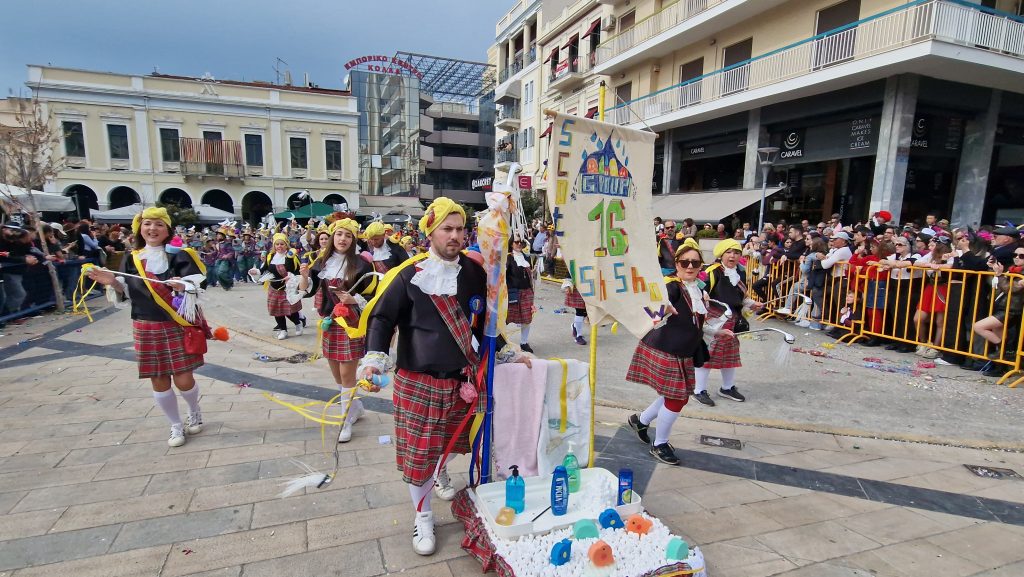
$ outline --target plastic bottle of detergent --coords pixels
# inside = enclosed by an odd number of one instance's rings
[[[519,474],[518,465],[513,465],[509,467],[513,474],[506,479],[505,496],[505,506],[514,510],[516,514],[522,513],[525,508],[525,481]]]
[[[551,492],[551,511],[554,516],[561,516],[567,513],[569,498],[568,475],[564,466],[560,465],[555,467],[552,477]]]
[[[569,451],[563,460],[562,466],[565,468],[568,478],[569,493],[575,493],[579,491],[581,483],[580,478],[580,469],[579,462],[573,451],[573,444],[569,443]]]

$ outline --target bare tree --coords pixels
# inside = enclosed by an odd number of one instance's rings
[[[62,168],[63,159],[58,159],[54,153],[60,141],[60,133],[51,122],[37,98],[9,98],[13,106],[13,122],[8,125],[0,123],[0,195],[15,205],[24,205],[22,201],[16,198],[11,187],[18,187],[27,191],[28,206],[41,248],[46,257],[46,263],[53,288],[57,312],[64,313],[63,293],[43,230],[34,192],[42,189],[47,181],[54,179]]]

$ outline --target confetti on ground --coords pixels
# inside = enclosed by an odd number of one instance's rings
[[[189,555],[193,553],[194,551],[190,549],[183,549],[181,552],[185,555]]]
[[[383,435],[379,436],[378,441],[380,445],[387,445],[391,444],[391,439],[390,435]]]
[[[251,384],[247,382],[241,382],[236,385],[236,387],[241,388],[250,388],[251,386]]]
[[[293,364],[297,364],[309,362],[312,356],[310,353],[297,353],[293,355],[284,357],[273,357],[259,353],[254,353],[253,359],[263,362],[285,362]]]

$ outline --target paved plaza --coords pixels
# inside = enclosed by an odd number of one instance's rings
[[[458,576],[479,574],[479,565],[460,550],[461,527],[438,500],[438,551],[422,558],[410,548],[411,510],[387,437],[394,431],[388,394],[372,395],[351,443],[341,446],[339,478],[323,489],[280,499],[281,481],[300,474],[296,459],[328,471],[333,465],[334,432],[328,430],[325,450],[319,426],[264,398],[264,391],[294,402],[328,399],[334,393],[326,363],[262,362],[253,353],[282,357],[316,348],[316,331],[274,342],[261,289],[243,284],[232,291],[210,290],[207,311],[213,322],[234,329],[230,343],[211,343],[205,366],[197,372],[206,426],[183,447],[168,449],[166,419],[153,405],[149,384],[136,378],[128,311],[100,310],[91,325],[82,317],[44,317],[4,331],[0,348],[0,575],[139,576],[375,576]],[[910,370],[911,359],[861,347],[823,347],[825,336],[798,332],[798,348],[824,350],[830,358],[794,353],[785,368],[773,365],[777,341],[748,339],[738,382],[749,402],[686,407],[671,436],[683,467],[658,466],[623,423],[627,415],[654,395],[622,381],[635,341],[622,331],[616,336],[601,331],[596,442],[598,465],[612,470],[631,465],[647,509],[705,552],[711,576],[1024,576],[1024,480],[976,477],[964,464],[1011,469],[1024,474],[1024,453],[991,447],[1020,448],[1021,393],[955,369]],[[540,356],[587,358],[587,350],[568,341],[570,316],[552,312],[562,304],[554,287],[544,286],[531,343]],[[740,450],[699,444],[700,434],[740,440]],[[463,457],[450,470],[466,471]]]

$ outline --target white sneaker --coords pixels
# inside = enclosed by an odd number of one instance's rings
[[[414,551],[418,554],[425,556],[432,555],[435,550],[434,521],[433,511],[417,513],[414,524],[413,538],[412,542]]]
[[[303,325],[298,324],[300,325],[295,325],[295,336],[302,336],[303,334]]]
[[[200,433],[202,430],[203,422],[201,412],[197,411],[193,413],[190,412],[186,418],[184,429],[188,434],[193,435]]]
[[[441,499],[445,501],[452,501],[457,493],[457,489],[452,485],[451,480],[445,467],[439,471],[437,480],[434,487],[435,494]]]
[[[934,361],[936,365],[945,366],[951,366],[955,364],[948,361],[947,361],[940,356],[936,356],[938,357],[935,357]]]
[[[800,320],[795,323],[795,326],[803,328],[810,328],[810,321],[806,320]]]
[[[282,340],[286,339],[288,335],[287,330],[280,330],[278,331],[277,332],[277,337],[276,335],[277,340]]]
[[[363,415],[365,411],[360,401],[356,400],[350,410],[345,423],[342,427],[338,439],[338,443],[346,443],[350,441],[352,437],[352,427]]]
[[[782,307],[775,310],[775,313],[783,315],[788,315],[792,314],[792,312],[790,308],[786,307]]]
[[[183,429],[183,425],[179,424],[172,424],[170,436],[167,442],[170,447],[179,447],[185,444],[186,441]]]

